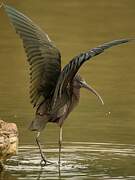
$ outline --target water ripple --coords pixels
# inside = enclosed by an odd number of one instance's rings
[[[11,158],[7,163],[5,171],[1,174],[0,178],[4,180],[9,178],[14,180],[15,179],[23,179],[27,180],[34,179],[71,179],[93,179],[91,180],[98,179],[126,179],[130,180],[135,179],[135,174],[134,170],[135,166],[135,145],[124,144],[102,143],[95,143],[73,142],[64,142],[63,145],[61,157],[61,165],[60,169],[57,163],[58,161],[58,152],[57,145],[54,143],[49,144],[46,149],[43,149],[46,153],[48,160],[54,162],[54,164],[47,166],[43,168],[40,167],[40,158],[39,151],[37,146],[29,145],[24,145],[19,147],[19,151],[18,155]]]

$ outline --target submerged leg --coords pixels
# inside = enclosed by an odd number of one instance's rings
[[[60,166],[61,155],[61,151],[62,141],[62,127],[60,125],[59,138],[59,161],[58,162]]]
[[[39,139],[40,132],[38,132],[36,137],[36,141],[40,151],[41,157],[42,158],[40,164],[42,167],[47,165],[47,163],[52,164],[52,162],[46,160],[46,158],[42,150],[41,145]]]

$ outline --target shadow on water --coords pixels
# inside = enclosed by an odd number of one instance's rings
[[[102,143],[90,143],[74,142],[70,143],[66,142],[63,145],[62,160],[60,170],[57,163],[58,159],[58,150],[56,144],[50,144],[45,151],[46,151],[48,159],[55,163],[42,168],[40,166],[40,156],[38,150],[36,146],[29,145],[21,146],[19,150],[18,156],[15,156],[7,162],[6,169],[1,175],[1,179],[31,179],[37,179],[35,180],[44,179],[64,179],[68,178],[68,179],[72,178],[83,179],[130,179],[135,179],[135,174],[134,170],[135,166],[135,145],[120,144]]]

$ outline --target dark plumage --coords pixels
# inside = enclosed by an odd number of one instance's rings
[[[30,129],[38,132],[36,140],[40,149],[42,160],[46,165],[46,161],[47,162],[42,152],[38,138],[40,131],[44,129],[45,125],[49,122],[57,123],[60,127],[59,144],[59,164],[60,162],[60,157],[62,137],[62,125],[64,121],[79,101],[80,95],[80,88],[85,88],[93,93],[103,102],[99,94],[82,79],[77,73],[79,69],[83,63],[89,60],[93,57],[105,51],[104,50],[117,45],[131,41],[133,39],[124,39],[116,40],[106,43],[81,54],[75,57],[61,70],[61,56],[59,50],[55,46],[46,33],[45,33],[26,16],[13,8],[9,6],[4,5],[5,10],[11,21],[17,33],[20,37],[22,39],[24,48],[27,55],[27,59],[30,66],[30,95],[32,106],[37,108],[35,118],[30,125]]]

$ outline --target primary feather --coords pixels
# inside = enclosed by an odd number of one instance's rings
[[[93,57],[98,55],[104,52],[104,50],[121,44],[126,43],[133,40],[134,39],[119,39],[121,40],[116,40],[106,43],[105,43],[94,48],[75,57],[64,67],[59,77],[55,90],[53,98],[52,109],[54,108],[56,104],[55,104],[57,100],[58,99],[60,98],[63,91],[65,91],[66,88],[76,74],[83,63],[87,61]]]
[[[33,106],[37,106],[39,104],[44,100],[47,99],[50,94],[52,94],[55,88],[61,69],[61,58],[59,50],[58,50],[49,38],[47,34],[45,33],[27,17],[23,14],[11,7],[6,5],[4,5],[4,7],[10,19],[14,26],[16,31],[19,35],[23,41],[23,45],[26,53],[27,55],[27,59],[30,66],[30,94],[31,102]]]

